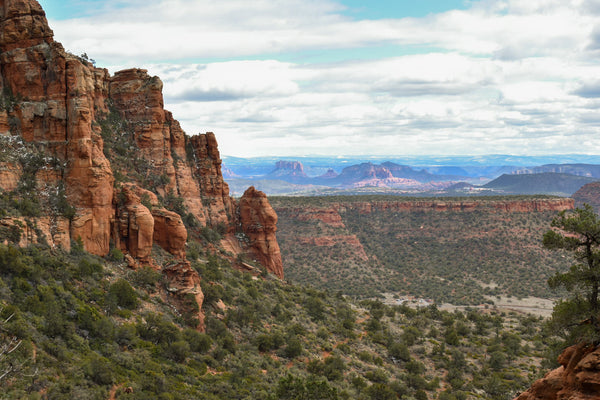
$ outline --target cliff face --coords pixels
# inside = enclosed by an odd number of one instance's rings
[[[242,230],[248,238],[253,252],[257,259],[271,272],[283,279],[283,267],[281,257],[280,249],[276,239],[276,233],[277,215],[270,205],[266,196],[263,192],[257,190],[253,187],[249,187],[240,199],[239,212],[239,220]]]
[[[597,213],[600,211],[600,182],[596,182],[587,184],[582,187],[575,193],[571,196],[574,200],[577,207],[580,207],[587,203],[593,207]]]
[[[87,250],[96,254],[108,254],[112,219],[113,175],[109,163],[102,151],[102,139],[92,125],[97,110],[101,110],[108,91],[108,71],[94,68],[67,54],[58,43],[54,42],[43,11],[36,1],[12,1],[0,1],[0,27],[1,31],[0,46],[2,53],[0,57],[2,100],[3,105],[0,120],[5,122],[0,128],[5,136],[19,136],[33,153],[34,149],[45,155],[39,169],[52,169],[59,173],[44,182],[49,186],[56,186],[59,180],[65,181],[68,199],[78,211],[71,223],[70,232],[72,238],[81,237]],[[58,170],[48,162],[52,161],[62,167]]]
[[[170,112],[164,110],[161,80],[140,69],[123,70],[112,76],[104,69],[96,68],[86,60],[68,53],[54,40],[43,10],[35,0],[0,0],[0,191],[20,199],[34,199],[41,211],[30,214],[29,223],[38,224],[43,235],[33,234],[31,228],[16,242],[24,245],[37,240],[68,249],[72,240],[81,240],[86,251],[101,256],[108,255],[112,243],[134,259],[132,266],[152,264],[152,246],[157,243],[181,262],[169,270],[169,282],[181,281],[174,271],[181,270],[186,292],[193,293],[198,302],[202,300],[197,273],[185,263],[185,245],[188,235],[184,221],[191,227],[225,227],[229,239],[233,238],[237,227],[251,226],[236,219],[238,205],[229,195],[229,189],[222,176],[221,161],[214,134],[210,133],[187,137]],[[256,214],[273,223],[248,249],[279,276],[283,276],[280,257],[274,234],[276,218],[266,199],[251,202]],[[17,218],[0,218],[0,226],[9,229],[23,223]]]
[[[558,360],[561,365],[559,368],[550,372],[543,378],[535,382],[529,390],[518,396],[515,400],[559,400],[563,399],[576,400],[590,400],[599,398],[600,388],[600,348],[589,345],[576,345],[568,348],[559,356]]]

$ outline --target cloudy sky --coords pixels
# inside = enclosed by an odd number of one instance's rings
[[[235,156],[352,155],[460,155],[497,154],[532,155],[579,153],[600,155],[600,0],[114,0],[40,0],[58,40],[75,55],[85,52],[101,67],[114,71],[132,67],[144,68],[164,81],[165,104],[189,134],[210,131],[216,132],[222,154]]]

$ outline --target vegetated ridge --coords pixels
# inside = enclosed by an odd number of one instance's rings
[[[491,303],[499,295],[552,297],[545,280],[556,271],[567,267],[569,259],[557,258],[542,248],[540,237],[558,211],[573,209],[573,200],[546,196],[527,196],[480,198],[411,199],[394,196],[336,196],[330,197],[272,197],[271,201],[279,217],[278,238],[288,273],[287,277],[293,281],[338,290],[353,296],[377,296],[385,293],[429,299],[439,304],[445,302],[468,305]]]
[[[599,180],[596,178],[574,175],[565,173],[543,172],[545,173],[525,174],[505,174],[490,182],[481,187],[509,194],[548,194],[569,197],[584,185]]]

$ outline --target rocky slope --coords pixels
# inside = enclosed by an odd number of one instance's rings
[[[576,192],[572,196],[575,202],[576,206],[580,207],[584,204],[590,204],[598,213],[600,210],[600,182],[592,182],[594,183],[589,183],[583,186]]]
[[[557,400],[561,399],[578,400],[590,400],[600,398],[600,348],[592,345],[579,344],[569,347],[559,356],[558,361],[562,366],[550,372],[543,378],[535,382],[529,390],[518,396],[515,400]]]
[[[44,240],[50,245],[69,249],[72,241],[80,241],[86,251],[101,256],[107,255],[113,246],[127,253],[131,266],[149,265],[155,267],[152,256],[152,245],[159,245],[174,256],[175,263],[166,269],[169,282],[185,282],[171,287],[170,293],[181,292],[182,298],[191,293],[201,303],[200,278],[184,259],[187,236],[196,236],[202,227],[219,229],[230,242],[242,234],[247,239],[234,247],[240,253],[248,253],[280,278],[284,276],[275,234],[277,218],[266,197],[254,191],[249,194],[250,201],[242,200],[243,210],[229,194],[229,189],[222,176],[221,161],[214,133],[209,133],[188,137],[169,111],[164,110],[161,80],[140,69],[120,71],[111,76],[107,70],[95,67],[84,59],[68,53],[54,40],[43,10],[36,0],[0,0],[0,148],[0,193],[19,204],[32,203],[35,210],[17,215],[1,215],[0,227],[19,236],[15,242],[24,245]]]

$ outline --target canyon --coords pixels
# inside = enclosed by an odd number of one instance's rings
[[[386,293],[432,299],[439,304],[446,302],[458,305],[480,305],[494,301],[492,297],[509,295],[544,297],[549,295],[544,278],[555,270],[567,267],[568,259],[558,259],[542,247],[541,236],[558,212],[572,210],[575,205],[574,199],[545,196],[442,198],[416,198],[366,195],[362,196],[287,197],[271,197],[271,203],[278,215],[278,237],[288,278],[294,282],[343,291],[348,294],[360,296],[376,296]],[[531,282],[525,286],[523,276],[531,276]]]

